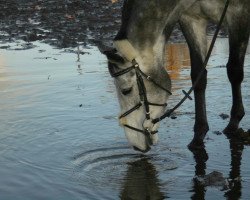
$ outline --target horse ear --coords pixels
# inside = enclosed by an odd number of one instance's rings
[[[119,51],[126,59],[127,60],[131,62],[137,58],[138,57],[138,53],[131,43],[130,43],[128,39],[125,39],[121,40],[116,40],[114,41],[114,45],[118,52]]]
[[[124,64],[125,62],[124,58],[122,57],[118,54],[117,55],[117,50],[115,49],[111,49],[113,50],[104,51],[103,54],[105,54],[107,57],[109,61],[109,62],[114,63],[119,63]]]
[[[106,54],[103,52],[110,51],[114,48],[112,47],[113,45],[114,44],[106,43],[103,41],[94,41],[95,45],[98,47],[99,51],[103,54]]]
[[[101,42],[96,42],[96,46],[98,47],[99,51],[107,57],[110,63],[111,62],[117,64],[123,64],[125,63],[125,59],[121,56],[120,56],[115,48],[110,48],[112,47],[108,46]]]

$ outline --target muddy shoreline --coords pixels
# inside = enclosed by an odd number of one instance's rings
[[[85,46],[89,45],[104,44],[109,45],[119,29],[121,21],[120,20],[121,16],[122,0],[112,4],[111,0],[57,0],[39,0],[35,1],[25,0],[2,0],[0,3],[0,40],[2,44],[6,44],[10,42],[14,42],[18,40],[22,40],[28,43],[31,43],[35,41],[42,41],[59,48],[74,47],[80,44]],[[177,26],[171,35],[170,42],[177,42],[184,41],[183,35]],[[212,34],[215,26],[211,24],[208,29],[208,33]],[[24,46],[24,49],[32,47],[30,46]],[[225,36],[224,32],[221,36]],[[5,46],[1,48],[9,48]]]
[[[31,42],[39,40],[60,48],[71,47],[75,47],[78,43],[85,44],[93,44],[97,41],[102,40],[111,40],[115,34],[114,30],[118,30],[120,22],[120,15],[121,3],[117,3],[113,4],[108,0],[99,1],[95,0],[86,0],[82,1],[78,0],[62,0],[56,1],[52,0],[44,1],[39,0],[34,2],[26,0],[3,0],[0,4],[0,40],[4,43],[6,43],[17,40],[23,40],[27,42]]]

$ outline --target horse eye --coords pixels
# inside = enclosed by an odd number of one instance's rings
[[[130,92],[131,94],[132,88],[131,86],[130,88],[122,89],[121,91],[123,95],[128,95]]]

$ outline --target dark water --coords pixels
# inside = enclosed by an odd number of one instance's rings
[[[227,124],[228,119],[224,120],[218,115],[222,113],[229,114],[231,103],[231,94],[230,85],[227,79],[225,65],[227,58],[227,39],[219,39],[208,67],[208,81],[207,102],[210,130],[206,138],[206,151],[200,152],[194,155],[186,147],[192,138],[192,128],[194,121],[193,102],[186,102],[176,113],[177,119],[167,119],[161,124],[160,133],[160,143],[147,154],[141,154],[132,150],[128,145],[122,129],[118,126],[117,117],[119,110],[112,78],[108,74],[105,57],[94,47],[79,50],[87,52],[78,59],[76,53],[55,49],[40,43],[35,43],[36,47],[32,49],[23,51],[13,50],[0,50],[0,199],[84,199],[88,200],[111,199],[236,199],[249,199],[250,193],[250,170],[249,165],[250,147],[235,139],[229,140],[223,134],[219,134]],[[169,104],[173,105],[180,99],[181,89],[187,89],[190,84],[189,76],[190,70],[187,50],[184,44],[174,44],[168,47],[169,66],[168,70],[173,79],[174,94],[171,98]],[[234,179],[229,190],[223,191],[218,187],[205,187],[193,181],[194,176],[207,174],[213,171],[220,171],[225,178]],[[246,113],[241,125],[244,130],[249,129],[250,115],[250,58],[248,50],[245,65],[246,72],[244,82],[242,86]],[[22,43],[17,46],[14,42],[9,49],[18,49]]]

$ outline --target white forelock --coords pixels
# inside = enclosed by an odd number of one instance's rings
[[[127,39],[123,39],[125,40],[118,40],[114,41],[114,45],[118,52],[122,54],[127,60],[131,62],[138,57],[138,53],[132,45]]]

